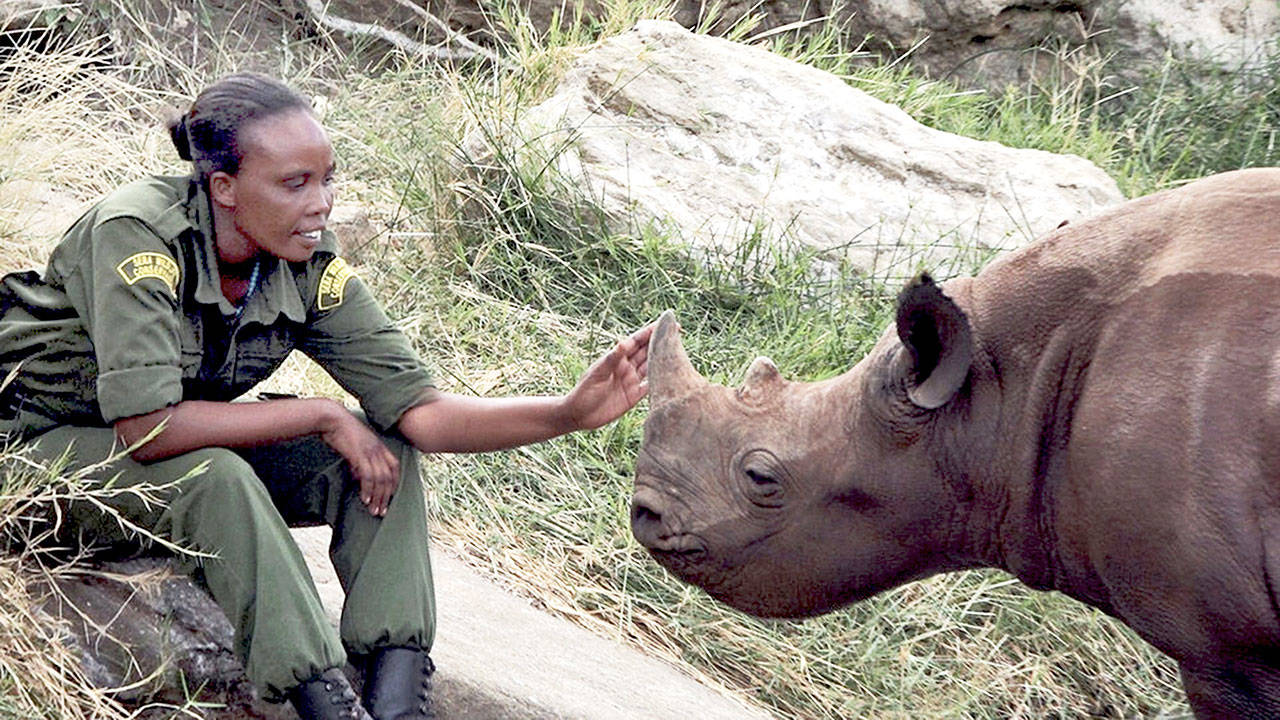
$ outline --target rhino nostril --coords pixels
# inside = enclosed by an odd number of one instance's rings
[[[664,527],[662,514],[652,506],[643,500],[636,498],[632,501],[631,514],[631,524],[633,533],[640,542],[647,547],[651,547],[659,543],[664,533]]]
[[[654,523],[661,521],[661,514],[644,505],[638,505],[633,509],[632,516],[632,522]]]
[[[637,502],[633,504],[631,515],[631,521],[633,526],[639,525],[649,527],[660,527],[662,523],[662,516],[660,512],[641,502]]]

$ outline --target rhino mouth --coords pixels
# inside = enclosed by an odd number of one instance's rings
[[[708,553],[704,545],[695,539],[689,539],[689,547],[668,549],[646,548],[650,555],[656,562],[682,581],[702,587],[712,584],[706,572]]]
[[[685,562],[692,562],[704,558],[707,554],[707,546],[705,542],[693,535],[679,535],[670,537],[661,547],[646,547],[649,552],[661,558],[669,558]]]

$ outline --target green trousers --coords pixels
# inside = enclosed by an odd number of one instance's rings
[[[430,649],[434,637],[435,609],[423,491],[416,450],[400,439],[384,436],[384,440],[400,460],[400,482],[384,518],[373,517],[359,500],[359,489],[344,460],[320,439],[309,437],[249,450],[203,449],[144,465],[124,457],[93,471],[95,481],[114,479],[113,488],[174,483],[159,495],[163,505],[149,504],[133,494],[119,494],[109,500],[110,507],[140,526],[181,545],[216,556],[191,561],[192,576],[204,583],[235,629],[235,647],[249,678],[267,699],[280,700],[289,688],[347,660],[346,654],[363,655],[378,647],[405,646]],[[328,622],[308,570],[286,527],[323,524],[333,527],[329,555],[346,595],[338,633]],[[36,458],[56,459],[70,448],[70,465],[77,469],[101,462],[118,449],[113,429],[59,426],[31,441]],[[147,549],[116,520],[85,501],[66,506],[63,536],[118,556]],[[176,482],[204,464],[203,470]]]

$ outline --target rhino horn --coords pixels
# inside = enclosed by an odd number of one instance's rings
[[[650,341],[647,364],[651,403],[657,405],[683,396],[708,382],[694,369],[679,339],[679,325],[672,310],[662,312]]]
[[[743,384],[738,391],[739,398],[746,402],[757,402],[766,397],[770,389],[777,386],[782,379],[778,368],[770,358],[763,356],[758,356],[748,368]]]

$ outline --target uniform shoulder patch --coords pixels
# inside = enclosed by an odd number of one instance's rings
[[[322,311],[331,309],[341,305],[344,299],[345,289],[349,280],[354,276],[354,271],[342,257],[334,257],[327,266],[321,277],[318,289],[316,304],[317,309]]]
[[[117,272],[128,285],[132,285],[145,278],[153,278],[161,280],[176,295],[180,274],[178,266],[175,260],[167,254],[156,252],[140,252],[129,257],[116,266]]]

